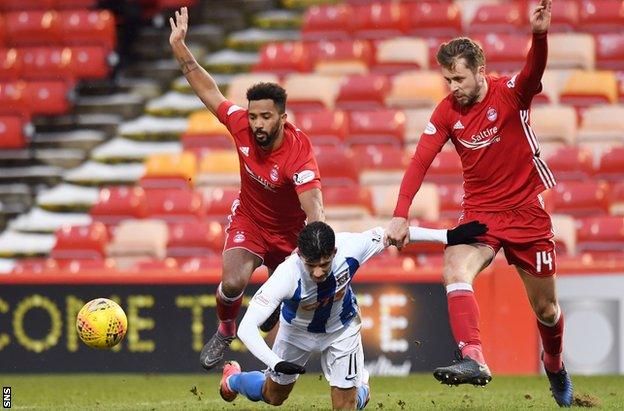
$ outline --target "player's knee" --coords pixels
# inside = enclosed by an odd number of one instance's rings
[[[230,273],[230,275],[225,275],[225,271],[222,279],[221,286],[222,291],[226,296],[231,297],[235,297],[241,294],[244,290],[247,284],[247,280],[246,277]]]
[[[472,278],[468,275],[463,270],[455,269],[452,267],[445,267],[443,271],[443,278],[445,285],[457,283],[472,283]]]
[[[536,305],[535,309],[535,313],[539,320],[544,323],[549,324],[554,323],[558,314],[558,308],[556,302],[546,301]]]

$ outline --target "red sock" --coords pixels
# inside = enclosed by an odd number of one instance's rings
[[[468,356],[481,364],[485,364],[480,337],[479,324],[479,320],[480,314],[478,305],[471,287],[469,284],[452,284],[447,287],[447,297],[450,325],[455,339],[461,351],[463,356]]]
[[[219,321],[218,331],[223,335],[228,336],[236,335],[236,319],[240,310],[243,296],[242,292],[238,297],[233,298],[229,298],[222,293],[220,284],[216,292],[217,314]]]
[[[545,325],[538,320],[537,322],[539,331],[541,337],[544,354],[543,362],[546,369],[551,372],[558,372],[563,368],[562,355],[562,345],[564,326],[564,319],[563,314],[560,310],[560,315],[558,321],[552,326]]]

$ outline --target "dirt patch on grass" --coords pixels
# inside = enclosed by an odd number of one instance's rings
[[[574,406],[583,407],[597,407],[601,406],[601,401],[598,397],[588,394],[580,394],[574,395],[573,404]]]

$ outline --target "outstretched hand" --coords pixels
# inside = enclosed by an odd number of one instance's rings
[[[185,38],[188,28],[188,12],[187,7],[182,7],[180,10],[175,12],[175,22],[172,16],[169,20],[171,28],[171,32],[169,41],[172,46],[175,44],[184,43]]]
[[[285,361],[281,361],[276,364],[273,371],[287,375],[301,374],[305,374],[305,368],[297,364],[290,362]]]
[[[450,245],[465,244],[469,244],[474,243],[478,241],[475,237],[485,234],[488,230],[487,226],[477,221],[472,221],[467,223],[462,224],[455,228],[447,231],[447,244]]]
[[[551,14],[552,0],[541,0],[539,4],[532,13],[530,19],[531,28],[533,33],[542,33],[546,32],[549,28],[551,20]]]

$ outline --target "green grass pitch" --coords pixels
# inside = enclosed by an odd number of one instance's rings
[[[12,409],[55,410],[241,410],[274,408],[262,403],[253,403],[240,396],[233,404],[222,401],[218,393],[219,374],[205,374],[164,375],[110,374],[96,375],[90,374],[13,375],[0,375],[0,385],[12,387]],[[558,409],[550,395],[545,377],[515,377],[497,376],[485,389],[470,386],[450,387],[440,385],[429,374],[414,374],[407,377],[371,377],[372,398],[366,409],[375,410],[399,410],[428,409],[449,410]],[[574,377],[577,405],[605,409],[624,409],[624,376],[603,376],[599,377]],[[317,373],[300,378],[291,396],[281,408],[288,410],[330,410],[329,388],[325,380]]]

